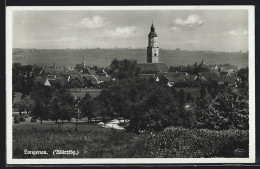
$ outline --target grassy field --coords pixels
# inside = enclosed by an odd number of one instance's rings
[[[50,50],[44,49],[33,50],[29,49],[13,49],[13,62],[16,62],[24,64],[29,64],[33,65],[35,64],[43,66],[52,66],[54,62],[57,65],[64,65],[75,66],[76,64],[80,64],[83,56],[85,57],[86,63],[89,66],[93,66],[95,65],[104,67],[109,65],[114,58],[121,59],[136,59],[140,63],[146,63],[146,49],[123,49],[119,50],[113,49],[54,49]],[[207,64],[223,64],[227,63],[241,67],[248,67],[248,54],[244,53],[213,52],[201,51],[188,51],[166,50],[160,49],[160,62],[164,62],[168,66],[176,66],[183,65],[187,66],[188,64],[192,65],[196,62],[201,62],[203,58]]]
[[[189,129],[170,127],[161,132],[145,134],[140,134],[140,135],[122,130],[103,128],[94,123],[90,124],[85,123],[83,119],[79,126],[79,131],[74,130],[75,124],[74,122],[59,124],[55,124],[51,121],[44,121],[43,125],[38,122],[34,123],[29,122],[29,117],[26,122],[22,122],[19,124],[13,124],[13,158],[184,158],[215,157],[248,157],[248,131],[237,130],[215,131],[209,130]],[[53,155],[53,150],[68,150],[79,151],[78,155],[68,154],[70,155]],[[24,154],[25,149],[32,151],[45,151],[49,154],[39,155],[32,155]]]
[[[131,149],[132,151],[134,147],[137,147],[144,136],[139,135],[132,133],[128,133],[118,130],[106,128],[101,127],[96,124],[88,124],[83,122],[79,123],[78,131],[74,131],[75,123],[55,124],[52,122],[46,122],[46,121],[42,124],[38,123],[30,123],[26,122],[18,124],[13,124],[13,137],[14,135],[13,143],[14,147],[13,152],[13,157],[16,158],[110,158],[114,157],[117,158],[130,156],[134,156],[135,153],[129,154]],[[79,151],[79,156],[71,155],[53,155],[53,150],[68,150]],[[30,155],[24,154],[24,149],[42,151],[46,150],[49,153],[46,155]]]

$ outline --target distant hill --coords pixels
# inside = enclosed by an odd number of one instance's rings
[[[36,64],[42,66],[51,66],[54,62],[56,66],[57,65],[63,65],[74,66],[80,63],[84,55],[86,64],[90,66],[94,66],[95,65],[104,67],[109,65],[114,58],[120,59],[136,59],[140,63],[146,63],[146,49],[36,49],[13,49],[13,63],[18,62],[24,64]],[[225,52],[196,51],[169,50],[164,50],[160,49],[160,57],[159,61],[166,63],[167,66],[191,65],[196,62],[200,63],[203,58],[207,64],[223,64],[227,63],[241,67],[248,67],[248,53],[243,53],[235,52],[237,53]]]

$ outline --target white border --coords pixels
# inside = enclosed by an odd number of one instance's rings
[[[41,6],[27,7],[29,6],[19,7],[15,6],[11,7],[6,7],[6,98],[7,102],[6,109],[6,145],[7,155],[6,153],[7,164],[161,164],[168,164],[185,163],[189,164],[194,163],[207,163],[205,164],[214,163],[255,163],[255,6],[248,6],[242,5],[244,6],[88,6],[84,7],[80,6]],[[12,159],[12,102],[9,100],[12,100],[12,13],[16,10],[213,10],[211,9],[220,10],[242,10],[240,9],[248,10],[248,30],[249,34],[248,38],[249,46],[249,107],[249,158],[130,158],[110,158],[92,159],[94,158],[86,159]]]

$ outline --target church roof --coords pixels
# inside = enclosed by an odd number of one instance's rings
[[[98,76],[98,80],[104,82],[108,82],[112,79],[111,76]]]
[[[96,84],[100,81],[93,75],[83,75],[83,78],[85,78],[85,80],[89,80],[93,83]]]
[[[157,37],[157,34],[156,34],[154,25],[152,23],[151,30],[148,36],[151,37]]]
[[[166,63],[143,63],[135,65],[140,68],[140,72],[143,74],[154,74],[158,72],[163,72],[167,70],[167,68],[165,64]]]
[[[157,35],[155,31],[151,32],[150,32],[148,36],[151,37],[157,37]]]

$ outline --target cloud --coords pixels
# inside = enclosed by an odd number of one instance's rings
[[[231,30],[227,32],[224,32],[224,35],[227,36],[243,36],[248,35],[248,31],[246,30],[241,29],[237,29],[235,30]]]
[[[107,23],[104,18],[97,16],[92,17],[94,18],[85,18],[80,21],[80,25],[90,29],[95,29],[104,27]]]
[[[204,21],[200,19],[200,16],[196,15],[189,15],[186,19],[178,18],[174,20],[174,26],[170,29],[173,31],[177,31],[185,29],[195,29],[195,28],[203,26],[204,22]]]
[[[77,40],[77,37],[75,36],[71,37],[63,37],[58,39],[54,39],[54,41],[63,42],[73,42]]]
[[[182,30],[178,27],[174,26],[170,29],[173,31],[179,31]]]
[[[135,36],[137,32],[136,29],[136,27],[134,26],[126,26],[124,27],[116,27],[116,29],[114,30],[105,30],[104,34],[102,35],[103,37],[118,38],[129,38]]]

